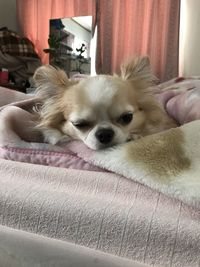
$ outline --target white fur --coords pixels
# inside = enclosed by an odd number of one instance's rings
[[[44,141],[54,145],[62,141],[68,141],[69,139],[70,138],[65,135],[63,137],[63,135],[60,131],[53,128],[46,128],[41,132],[43,132],[44,140]]]
[[[128,138],[128,134],[124,134],[119,128],[109,123],[102,122],[93,128],[84,139],[85,144],[92,149],[95,150],[99,149],[103,147],[98,141],[95,136],[96,131],[100,128],[111,128],[114,132],[114,137],[109,146],[112,146],[116,144],[120,144],[126,142],[127,138]]]
[[[129,132],[122,131],[121,127],[117,127],[112,121],[117,119],[120,115],[125,112],[134,112],[134,107],[128,103],[126,99],[120,105],[113,101],[113,97],[118,93],[119,89],[122,90],[116,82],[106,76],[98,76],[82,81],[77,87],[84,92],[84,97],[86,97],[88,101],[88,106],[83,105],[80,97],[80,108],[77,104],[76,107],[69,115],[68,121],[63,127],[63,132],[67,131],[69,126],[69,122],[71,122],[71,127],[73,127],[74,137],[83,140],[86,145],[90,148],[96,150],[107,146],[100,143],[97,139],[95,135],[98,129],[103,128],[108,128],[114,130],[114,136],[112,141],[107,145],[112,146],[118,144],[124,143],[129,137]],[[79,121],[81,120],[90,121],[93,126],[87,131],[83,131],[73,126],[73,122]]]
[[[74,111],[69,115],[69,121],[75,122],[76,121],[81,120],[94,121],[96,118],[95,113],[94,115],[94,111],[93,113],[92,110],[88,107],[89,108],[84,108],[84,110],[80,110]]]
[[[109,106],[114,96],[117,92],[117,88],[111,81],[107,79],[103,76],[99,76],[92,79],[90,81],[85,87],[84,89],[88,96],[88,97],[92,104],[96,105],[97,104],[102,104],[108,106]]]

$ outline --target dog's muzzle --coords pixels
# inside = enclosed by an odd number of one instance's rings
[[[114,136],[114,130],[110,128],[100,128],[100,130],[99,128],[95,134],[95,136],[100,143],[105,145],[110,143],[112,140]]]

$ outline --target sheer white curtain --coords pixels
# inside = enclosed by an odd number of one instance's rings
[[[180,30],[179,63],[179,75],[188,77],[189,76],[200,76],[200,26],[199,28],[200,22],[200,1],[192,0],[181,0],[180,26]]]

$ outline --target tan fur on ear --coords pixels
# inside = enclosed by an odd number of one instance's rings
[[[57,124],[63,120],[63,111],[62,98],[66,90],[78,81],[70,81],[67,76],[65,72],[62,70],[49,65],[44,65],[46,66],[39,67],[36,71],[33,78],[37,88],[36,92],[38,97],[39,96],[43,102],[42,108],[39,112],[40,116],[40,123],[37,127],[46,127],[53,126],[53,124]]]
[[[45,99],[45,98],[54,97],[61,94],[65,91],[67,87],[75,83],[71,81],[70,81],[67,76],[65,72],[62,70],[54,67],[50,65],[46,65],[39,67],[36,71],[33,77],[33,79],[37,88],[37,92],[38,96]]]
[[[144,57],[137,57],[121,65],[121,78],[125,80],[129,80],[129,81],[134,83],[135,84],[139,87],[144,89],[150,86],[156,82],[157,80],[157,78],[152,74],[150,66],[150,61],[148,57],[146,56]]]

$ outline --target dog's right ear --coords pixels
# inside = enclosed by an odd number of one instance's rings
[[[144,89],[153,84],[157,81],[157,78],[152,74],[150,65],[150,61],[148,57],[146,56],[142,56],[144,57],[136,57],[133,59],[121,65],[121,77],[123,80],[127,80],[131,82],[141,88]]]
[[[66,88],[74,84],[74,82],[70,81],[67,76],[65,72],[62,70],[54,67],[50,65],[46,65],[39,67],[35,72],[35,73],[33,77],[34,82],[37,88],[37,93],[40,98],[45,99],[52,97],[60,96],[65,92]]]

